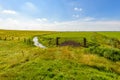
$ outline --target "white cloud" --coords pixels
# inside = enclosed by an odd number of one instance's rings
[[[37,18],[36,21],[41,22],[46,22],[49,21],[45,18]]]
[[[64,31],[120,31],[120,21],[92,21],[88,22],[80,21],[68,21],[70,22],[65,22],[59,23],[56,25],[52,25],[52,26],[56,26],[56,28],[54,27],[54,29]]]
[[[11,18],[7,18],[6,21],[10,23],[18,24],[20,22],[18,20]]]
[[[120,21],[86,21],[88,22],[79,20],[74,21],[60,22],[54,23],[56,22],[51,23],[50,24],[48,19],[47,22],[41,23],[38,21],[34,19],[24,19],[26,20],[9,18],[8,19],[4,19],[1,21],[0,22],[0,29],[10,29],[25,30],[43,30],[58,31],[120,31]],[[42,20],[42,17],[41,19],[37,18],[39,19],[37,20]],[[44,22],[44,17],[43,20]]]
[[[5,14],[10,15],[14,15],[18,14],[15,10],[7,9],[6,9],[2,6],[0,4],[0,15],[5,16],[7,15]]]
[[[84,9],[76,7],[73,9],[76,11],[82,11]]]
[[[0,18],[0,21],[2,21],[2,18]]]
[[[96,19],[92,17],[91,17],[86,17],[82,20],[85,21],[91,21]]]
[[[30,8],[31,9],[36,9],[36,7],[33,3],[29,2],[26,2],[26,6]]]
[[[22,6],[22,10],[27,11],[37,11],[37,7],[31,2],[27,2]]]
[[[13,15],[17,14],[17,12],[13,10],[4,10],[0,12],[3,14],[12,14]]]
[[[77,18],[79,18],[81,16],[77,14],[75,15],[76,14],[72,15],[72,17]]]

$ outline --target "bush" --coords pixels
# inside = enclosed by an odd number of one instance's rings
[[[88,42],[87,46],[90,47],[92,46],[97,47],[101,45],[95,42]]]
[[[96,47],[92,46],[94,47],[90,47],[89,46],[88,51],[93,54],[99,54],[97,55],[102,56],[110,60],[115,61],[119,61],[120,59],[120,50],[113,48],[108,48],[100,47]]]

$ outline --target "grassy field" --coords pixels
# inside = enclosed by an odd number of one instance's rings
[[[108,36],[112,38],[118,38],[120,41],[120,32],[102,32],[99,34],[102,34]],[[114,34],[113,35],[113,33],[114,33]]]
[[[37,31],[10,31],[0,30],[0,80],[120,80],[120,45],[119,43],[120,39],[119,34],[120,36],[120,32],[57,32]],[[32,42],[32,38],[37,35],[39,38],[46,37],[42,39],[52,38],[54,39],[57,37],[63,37],[71,39],[80,39],[84,37],[87,39],[87,47],[81,47],[83,46],[78,47],[66,46],[57,46],[57,47],[52,44],[51,45],[53,46],[47,46],[49,48],[43,49],[36,47],[32,44],[26,41],[24,41],[24,38],[29,38]],[[42,43],[46,46],[48,41],[49,40],[47,40],[42,41],[41,39],[41,43]],[[17,38],[16,37],[21,39],[22,40],[17,39],[13,39],[13,38]]]

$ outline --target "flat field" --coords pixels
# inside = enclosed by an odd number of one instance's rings
[[[0,30],[0,80],[120,80],[120,32],[61,32],[41,31],[28,31]],[[74,44],[70,45],[62,46],[56,45],[56,38],[60,36],[59,42],[62,43],[62,42],[71,40],[75,42],[80,42],[84,44],[83,38],[86,38],[86,46],[79,45],[77,48]],[[34,46],[32,40],[36,35],[39,39],[40,43],[41,43],[45,46],[47,46],[48,47],[44,49]]]

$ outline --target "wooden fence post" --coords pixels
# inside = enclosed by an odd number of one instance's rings
[[[87,47],[86,42],[87,42],[86,38],[83,38],[84,43],[84,47]]]
[[[58,46],[59,45],[59,41],[60,37],[57,37],[56,40],[56,46]]]

